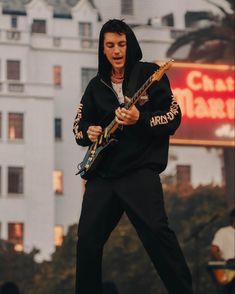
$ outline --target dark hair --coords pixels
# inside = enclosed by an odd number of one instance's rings
[[[129,30],[126,24],[123,20],[113,19],[112,19],[108,21],[103,25],[102,30],[103,34],[108,32],[122,34],[127,34]]]

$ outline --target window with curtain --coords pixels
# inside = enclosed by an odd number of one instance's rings
[[[15,251],[23,251],[24,232],[24,224],[22,223],[8,223],[8,242],[12,244],[14,247]]]
[[[63,171],[59,170],[55,170],[53,173],[53,185],[54,193],[58,195],[64,194],[63,193],[64,188],[63,185]]]
[[[46,32],[46,20],[40,19],[34,19],[32,25],[31,29],[32,33],[38,33],[45,34]]]
[[[61,66],[57,65],[56,65],[54,66],[53,67],[53,84],[56,86],[61,86],[62,84],[62,70]]]
[[[61,225],[55,225],[54,230],[54,242],[55,246],[61,246],[63,242],[64,234],[63,226]]]
[[[19,139],[23,139],[24,135],[24,114],[20,113],[9,113],[8,116],[8,139],[12,140]]]

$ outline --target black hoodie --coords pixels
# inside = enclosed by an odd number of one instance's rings
[[[172,94],[167,76],[165,74],[159,82],[153,82],[147,92],[147,102],[142,105],[138,102],[136,106],[140,112],[140,116],[138,122],[134,125],[124,126],[122,131],[118,137],[118,142],[106,156],[98,168],[97,173],[103,177],[108,178],[119,177],[140,168],[151,168],[159,173],[163,171],[167,165],[169,142],[169,136],[173,134],[180,124],[181,116],[180,109]],[[110,78],[111,66],[103,53],[104,30],[102,29],[100,33],[99,46],[99,61],[98,74],[89,83],[82,98],[74,123],[73,130],[78,145],[85,146],[89,146],[92,144],[87,135],[87,130],[90,125],[101,125],[104,129],[114,118],[115,109],[120,106],[116,95],[111,83]],[[159,66],[153,63],[140,62],[140,71],[137,78],[136,89],[128,89],[128,83],[133,67],[142,57],[142,53],[133,31],[126,25],[127,50],[126,55],[125,73],[123,84],[123,92],[130,97],[136,92]]]

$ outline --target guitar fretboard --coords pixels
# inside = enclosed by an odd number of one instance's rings
[[[134,95],[130,100],[124,107],[124,108],[129,109],[135,104],[146,91],[152,83],[153,81],[153,76],[152,74],[149,78],[141,87]],[[110,132],[117,123],[115,119],[106,127],[106,132],[109,136]]]

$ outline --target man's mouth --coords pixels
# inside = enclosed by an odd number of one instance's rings
[[[118,61],[122,60],[124,58],[122,57],[113,57],[113,60]]]

